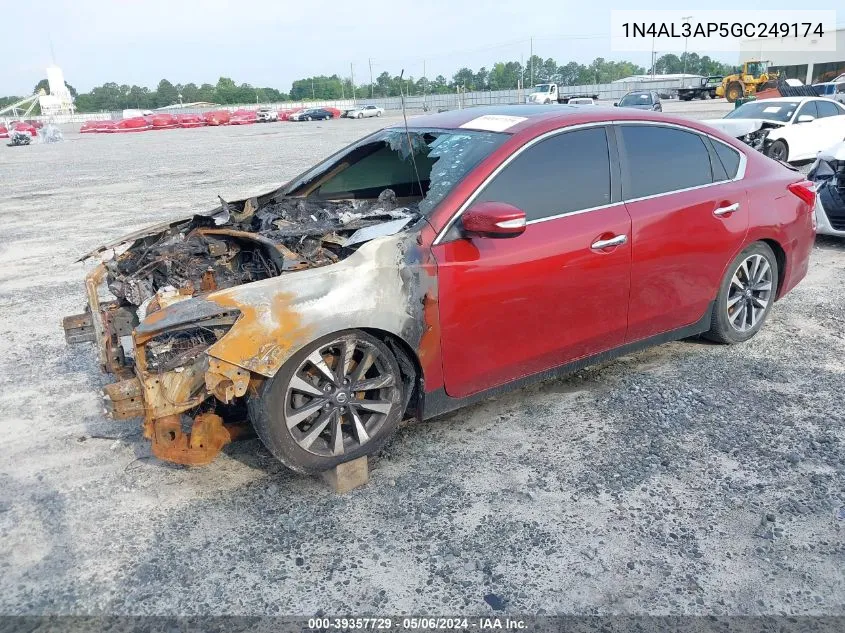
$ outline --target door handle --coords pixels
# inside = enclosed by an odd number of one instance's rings
[[[738,211],[740,207],[739,203],[735,203],[728,206],[717,208],[713,213],[717,216],[722,216]]]
[[[627,243],[627,235],[620,235],[604,240],[598,240],[591,245],[591,249],[599,250],[610,247],[621,245]]]

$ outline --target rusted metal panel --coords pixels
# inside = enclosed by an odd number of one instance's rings
[[[208,356],[202,355],[189,364],[172,371],[156,373],[150,373],[140,370],[140,375],[144,390],[145,409],[148,416],[158,418],[185,412],[202,403],[208,396],[205,387],[205,373],[208,368]],[[143,355],[139,354],[139,364]]]
[[[119,420],[142,416],[145,414],[145,406],[141,381],[137,377],[106,385],[103,390],[104,394],[104,404],[109,415],[113,418]]]
[[[96,342],[96,335],[94,329],[92,317],[89,312],[64,317],[62,325],[65,333],[66,342],[69,344],[75,344],[87,342]]]
[[[205,375],[205,381],[207,390],[223,403],[230,403],[237,397],[241,397],[245,395],[249,386],[251,375],[249,371],[238,366],[215,358],[210,358],[208,370]]]
[[[162,460],[184,465],[195,466],[205,465],[214,460],[222,448],[244,432],[244,425],[225,425],[221,417],[212,413],[205,413],[195,416],[190,433],[183,432],[180,415],[172,415],[149,421],[149,436],[152,441],[152,454]]]

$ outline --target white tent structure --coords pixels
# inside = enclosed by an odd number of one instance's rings
[[[74,108],[73,99],[65,83],[62,70],[56,66],[51,66],[47,68],[47,77],[50,93],[45,95],[40,95],[38,99],[42,115],[51,117],[59,115],[68,115],[74,113]]]

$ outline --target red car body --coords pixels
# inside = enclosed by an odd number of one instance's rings
[[[0,138],[7,138],[9,137],[9,133],[7,127],[4,125],[0,124]]]
[[[37,137],[37,128],[33,125],[29,123],[25,122],[16,122],[11,125],[11,129],[16,131],[29,133],[33,137]]]
[[[207,112],[204,116],[207,125],[212,126],[229,125],[231,117],[229,110],[218,110],[216,111]]]
[[[278,121],[287,121],[290,116],[298,112],[302,111],[303,108],[293,108],[295,109],[280,110],[278,114]]]
[[[180,127],[179,121],[173,114],[154,114],[150,119],[150,121],[152,128],[157,130],[164,129],[172,129]]]
[[[740,343],[757,334],[773,304],[806,276],[815,235],[815,191],[799,172],[702,123],[642,110],[570,106],[522,106],[467,109],[422,116],[377,132],[330,157],[274,192],[255,198],[258,208],[290,205],[292,228],[311,205],[414,200],[414,208],[389,209],[393,219],[365,227],[381,234],[312,267],[303,255],[304,269],[208,291],[187,287],[189,297],[141,318],[134,330],[136,377],[109,387],[128,417],[150,391],[141,408],[155,454],[179,463],[208,463],[224,444],[194,446],[182,431],[179,415],[203,402],[249,397],[250,420],[272,453],[300,472],[317,472],[375,450],[406,414],[422,419],[434,417],[506,389],[660,343],[702,334],[722,343]],[[149,348],[172,349],[172,335],[225,318],[234,320],[202,352],[221,367],[196,378],[198,398],[157,399],[158,384],[182,379],[185,367],[147,368]],[[118,265],[107,261],[88,277],[89,314],[103,314],[91,279],[129,275],[149,275],[144,259],[152,244],[176,243],[173,238],[210,228],[197,215],[102,247],[90,256],[127,243]],[[65,319],[71,342],[97,341],[103,366],[118,374],[128,369],[125,358],[108,356],[116,333],[77,335],[86,313]],[[227,234],[271,244],[276,230],[262,234],[254,208],[242,222],[227,207],[219,237]],[[361,234],[323,208],[332,245],[345,230],[344,245]],[[358,406],[370,411],[365,419],[353,418],[344,431],[343,414]],[[203,437],[214,420],[197,415],[193,429]],[[132,310],[141,300],[123,294],[120,310]],[[289,242],[287,259],[299,258],[297,242]],[[239,384],[240,393],[207,386]],[[377,357],[387,361],[371,375]]]
[[[109,120],[104,120],[102,121],[97,121],[96,124],[95,131],[98,133],[113,133],[117,130],[119,121]]]
[[[101,122],[99,121],[84,121],[80,128],[80,133],[95,133],[98,131],[98,127]]]
[[[750,244],[762,240],[770,244],[783,265],[776,298],[782,297],[805,276],[814,239],[812,206],[787,190],[788,185],[804,180],[801,175],[705,124],[669,115],[628,110],[583,109],[575,107],[530,116],[509,130],[512,136],[453,189],[431,216],[421,238],[423,246],[430,246],[438,279],[440,347],[425,372],[425,392],[443,394],[447,401],[463,399],[521,378],[642,343],[700,333],[729,263]],[[597,212],[567,215],[527,226],[518,239],[455,240],[436,244],[435,239],[474,192],[519,148],[553,131],[611,121],[662,123],[707,134],[738,150],[747,160],[743,179],[629,202],[619,201]],[[426,127],[426,119],[436,119],[437,127],[458,128],[479,115],[477,108],[415,118],[413,127]],[[630,237],[626,244],[596,252],[590,249],[591,242],[623,234]],[[738,212],[716,217],[712,212],[726,203],[740,202]]]
[[[190,128],[201,127],[207,125],[206,121],[201,115],[195,114],[178,114],[176,117],[179,127],[186,128]]]
[[[230,125],[245,125],[257,123],[257,111],[251,110],[240,109],[231,114],[230,121]]]
[[[152,129],[152,124],[146,117],[133,117],[132,118],[124,119],[118,122],[113,131],[117,133],[142,132]]]

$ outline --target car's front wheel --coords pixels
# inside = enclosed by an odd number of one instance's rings
[[[756,242],[747,248],[735,258],[729,267],[721,284],[711,319],[711,328],[705,336],[710,339],[721,343],[732,344],[746,341],[755,335],[761,328],[770,311],[776,295],[779,273],[777,260],[771,248],[763,242]]]
[[[766,153],[771,158],[781,161],[786,162],[788,158],[788,147],[783,140],[775,140],[769,147]]]
[[[377,111],[376,113],[376,117],[378,117],[382,116],[382,112],[381,111]]]
[[[257,434],[271,453],[293,470],[304,473],[315,473],[327,470],[341,463],[378,451],[396,428],[402,418],[404,398],[404,385],[397,360],[389,348],[377,338],[358,330],[349,330],[321,338],[298,352],[249,401],[250,415]]]

